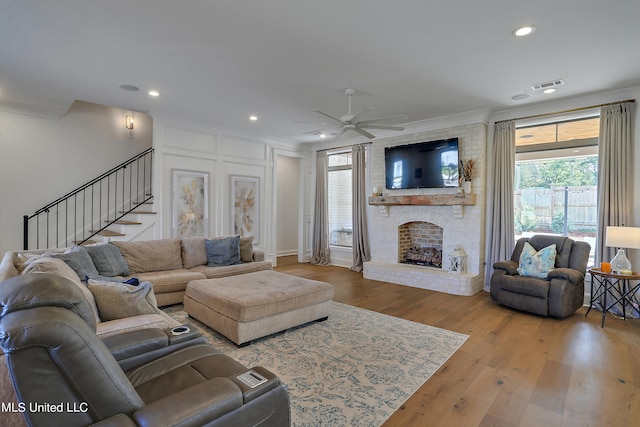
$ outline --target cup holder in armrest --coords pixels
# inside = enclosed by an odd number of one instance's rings
[[[168,329],[166,332],[168,336],[170,346],[182,343],[196,339],[200,339],[203,343],[206,341],[200,332],[189,326],[185,325],[181,325]]]

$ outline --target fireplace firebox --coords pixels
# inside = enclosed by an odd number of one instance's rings
[[[420,221],[414,221],[403,224],[398,227],[398,262],[436,268],[442,268],[443,229],[436,224]]]

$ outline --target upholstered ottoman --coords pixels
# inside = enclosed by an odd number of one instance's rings
[[[238,345],[245,344],[252,340],[259,338],[316,320],[325,320],[329,315],[333,294],[333,287],[327,283],[293,276],[269,270],[256,272],[221,278],[195,280],[188,283],[184,300],[184,308],[189,315],[224,335]]]

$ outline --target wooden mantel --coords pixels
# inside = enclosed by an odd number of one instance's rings
[[[396,205],[422,205],[443,206],[466,205],[474,205],[476,201],[475,193],[456,193],[454,194],[443,194],[421,195],[383,196],[372,196],[368,198],[368,203],[371,205],[387,206]]]

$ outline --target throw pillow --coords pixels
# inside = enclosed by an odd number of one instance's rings
[[[88,246],[84,247],[90,256],[99,274],[106,277],[123,276],[127,276],[130,274],[128,265],[127,264],[119,249],[115,245],[107,243]]]
[[[537,252],[528,242],[525,242],[520,257],[518,271],[519,275],[541,278],[545,279],[550,271],[554,269],[556,254],[556,245],[554,244],[548,246]]]
[[[78,246],[74,246],[64,253],[60,254],[52,254],[48,256],[62,260],[74,270],[80,279],[84,281],[86,277],[93,277],[99,274],[91,258],[86,249]]]
[[[233,237],[228,237],[212,239],[207,239],[205,242],[206,250],[207,254],[208,266],[225,266],[239,264],[240,262],[240,236],[231,236]]]
[[[241,262],[245,263],[253,261],[253,237],[240,237],[240,256]]]
[[[88,287],[95,299],[100,318],[103,321],[113,320],[123,318],[144,314],[154,314],[158,313],[157,302],[153,290],[152,283],[145,281],[136,286],[120,283],[100,281],[90,279],[88,282]]]
[[[206,265],[208,261],[205,245],[205,237],[189,237],[181,239],[183,269],[187,269],[201,265]]]

